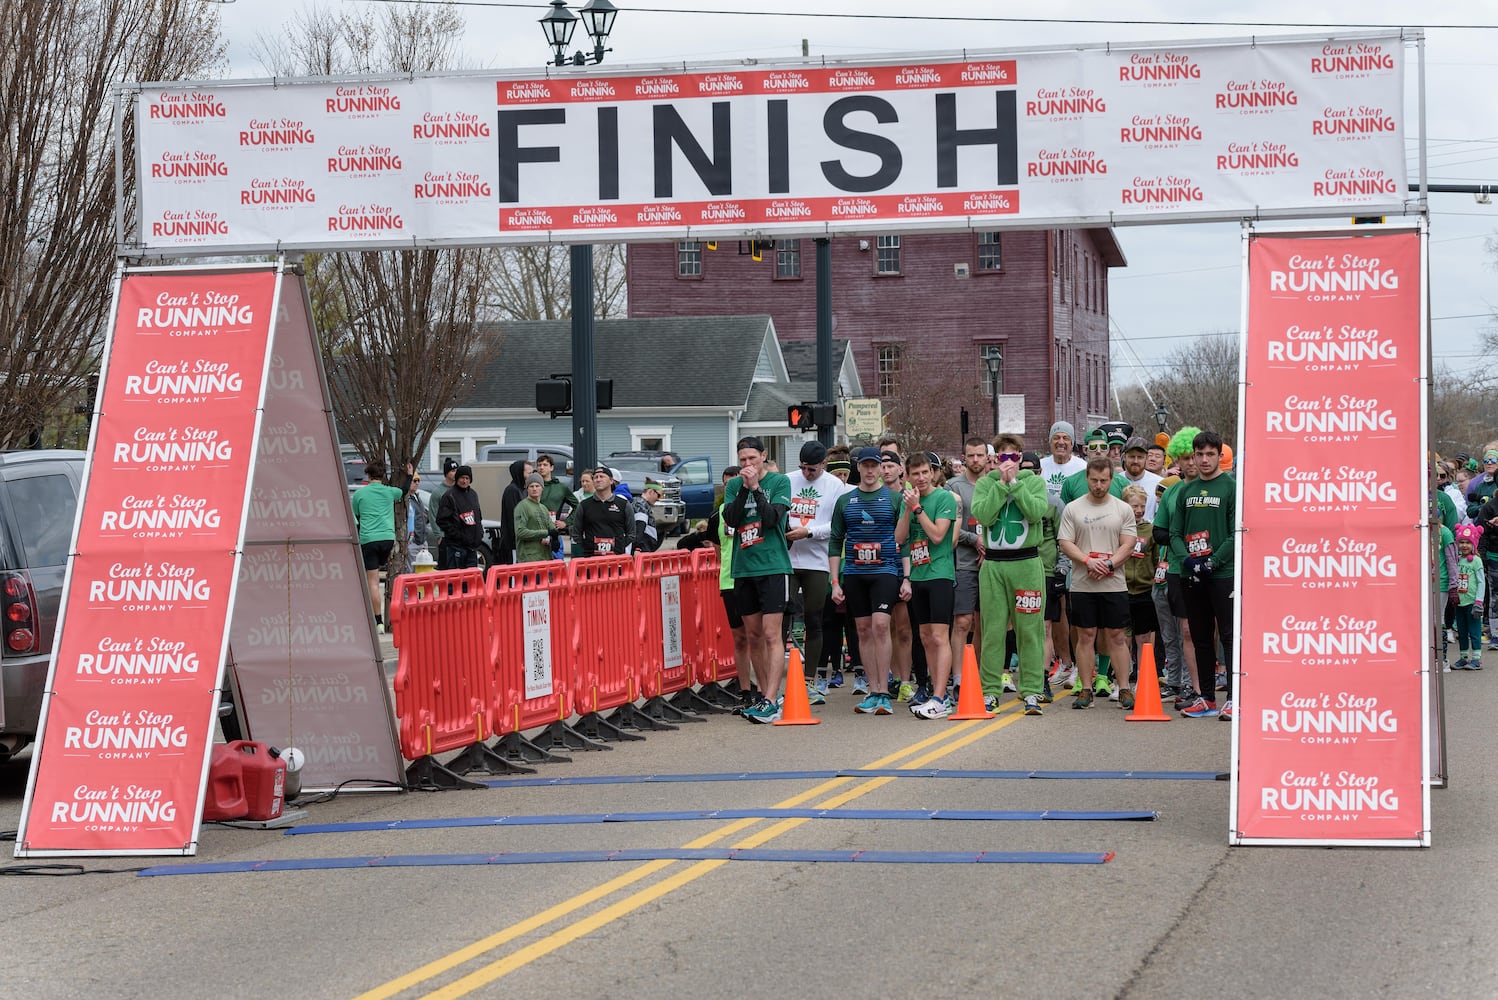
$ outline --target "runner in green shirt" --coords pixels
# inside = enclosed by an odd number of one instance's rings
[[[731,570],[734,583],[734,598],[749,640],[751,659],[762,696],[759,702],[743,710],[743,717],[757,723],[772,723],[781,717],[777,697],[784,675],[784,649],[781,636],[782,620],[788,597],[788,578],[792,571],[785,533],[791,498],[790,480],[785,474],[764,470],[765,448],[759,437],[749,436],[738,441],[739,475],[728,482],[724,492],[722,520],[733,532]]]
[[[366,483],[353,493],[350,502],[359,529],[359,539],[371,606],[377,630],[383,634],[384,626],[379,581],[379,574],[389,560],[396,538],[394,508],[410,493],[415,473],[414,466],[407,462],[403,483],[398,487],[385,484],[386,466],[382,461],[376,460],[365,464]]]
[[[932,720],[948,717],[953,709],[946,697],[952,662],[950,631],[955,605],[955,556],[949,533],[957,516],[956,497],[947,490],[934,488],[934,471],[926,454],[917,451],[906,460],[905,471],[913,486],[903,491],[900,516],[895,527],[895,540],[901,544],[905,571],[911,582],[910,615],[925,652],[932,683],[930,699],[910,706],[911,714]]]

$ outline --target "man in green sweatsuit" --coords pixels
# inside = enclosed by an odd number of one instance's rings
[[[1041,715],[1040,698],[1044,681],[1044,603],[1045,577],[1039,547],[1044,533],[1042,524],[1049,503],[1044,479],[1029,470],[1020,470],[1024,443],[1014,435],[1002,435],[996,439],[998,466],[975,483],[971,513],[978,526],[982,561],[980,567],[980,600],[984,634],[980,659],[980,673],[986,698],[996,704],[1002,692],[1006,630],[1013,624],[1019,661],[1019,690],[1027,715]]]
[[[526,497],[517,504],[512,514],[517,542],[517,563],[548,561],[552,559],[552,542],[557,537],[558,531],[554,518],[542,501],[545,480],[539,473],[531,473],[526,479]]]

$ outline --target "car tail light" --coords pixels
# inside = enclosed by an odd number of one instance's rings
[[[36,613],[36,601],[34,591],[27,577],[19,572],[0,576],[0,621],[3,625],[5,651],[22,654],[37,652],[39,648],[38,634],[35,627]]]

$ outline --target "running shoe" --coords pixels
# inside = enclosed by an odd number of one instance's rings
[[[910,713],[918,718],[929,719],[942,719],[948,717],[951,713],[951,709],[943,699],[932,698],[920,704],[912,704],[909,708]]]
[[[910,703],[914,700],[915,692],[915,687],[909,680],[899,682],[896,694],[894,700],[903,703]]]
[[[844,683],[844,678],[843,671],[839,669],[833,671],[827,682],[827,686],[832,689],[841,688]]]
[[[1070,687],[1074,684],[1077,674],[1075,665],[1068,664],[1059,667],[1052,679],[1053,687],[1057,689],[1065,689]]]
[[[1444,632],[1445,638],[1447,643],[1455,643],[1457,640],[1456,632],[1454,628],[1447,628]]]
[[[1483,669],[1483,664],[1481,658],[1477,657],[1469,660],[1468,669],[1470,671],[1479,671]]]
[[[1109,692],[1108,696],[1108,700],[1114,702],[1119,702],[1120,700],[1122,688],[1114,685]]]
[[[816,685],[807,685],[807,691],[808,703],[811,705],[822,705],[826,703],[825,693]]]
[[[854,668],[854,676],[852,684],[852,691],[855,695],[860,694],[868,695],[870,690],[867,678],[865,672],[861,667]]]
[[[1120,709],[1127,710],[1132,710],[1135,706],[1135,699],[1133,691],[1126,689],[1118,693],[1117,701]]]
[[[1441,666],[1442,672],[1452,672],[1452,667],[1450,663],[1444,660],[1443,659]]]
[[[984,695],[984,708],[985,712],[992,713],[998,711],[999,705],[999,698],[991,695]]]
[[[1461,657],[1452,665],[1447,669],[1458,671],[1464,671],[1468,669],[1468,659],[1465,657]]]
[[[1046,678],[1043,682],[1043,689],[1039,698],[1040,704],[1053,704],[1054,698],[1049,678]]]
[[[1004,671],[1001,676],[1002,690],[1006,693],[1012,693],[1017,692],[1017,688],[1013,680],[1012,674],[1008,671]]]
[[[1084,689],[1075,698],[1072,705],[1072,709],[1083,709],[1090,708],[1094,699],[1093,693]]]
[[[1228,690],[1227,676],[1224,671],[1218,671],[1215,676],[1215,682],[1216,690],[1220,691],[1224,691]]]
[[[876,708],[874,714],[887,716],[893,714],[890,695],[886,694],[880,695],[880,703]]]
[[[1218,714],[1219,721],[1231,721],[1233,717],[1233,713],[1234,709],[1232,700],[1228,700],[1223,705]]]
[[[742,713],[743,717],[751,722],[761,724],[772,723],[781,717],[781,711],[780,706],[766,698],[761,698],[756,704],[744,709]]]
[[[883,693],[871,693],[855,706],[854,711],[859,714],[881,714],[885,715],[892,714],[888,695]]]
[[[1093,685],[1093,694],[1099,696],[1108,696],[1112,690],[1112,686],[1105,675],[1099,673],[1095,678]]]
[[[1027,716],[1041,716],[1043,713],[1038,697],[1034,695],[1027,695],[1024,700],[1024,714]]]
[[[1182,714],[1189,718],[1202,718],[1218,716],[1219,712],[1215,702],[1199,697],[1193,704],[1183,710]]]
[[[1187,687],[1179,689],[1173,698],[1173,704],[1178,707],[1183,705],[1189,706],[1200,697],[1191,688]]]
[[[921,684],[916,687],[914,695],[910,704],[922,704],[931,699],[932,695],[926,684]]]
[[[815,684],[815,689],[824,696],[828,693],[830,686],[828,679],[825,675],[819,674],[816,679]]]
[[[1498,641],[1492,641],[1488,647],[1489,651],[1498,651]]]

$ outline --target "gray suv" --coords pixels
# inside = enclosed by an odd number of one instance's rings
[[[0,452],[0,620],[3,624],[0,658],[0,761],[12,756],[35,738],[50,659],[80,490],[85,453],[79,451],[39,450]]]

